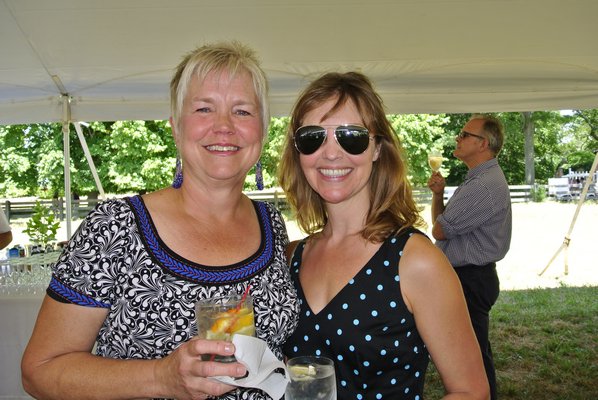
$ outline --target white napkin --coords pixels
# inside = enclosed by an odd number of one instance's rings
[[[265,341],[258,338],[242,335],[234,335],[232,339],[236,349],[234,354],[238,362],[242,363],[247,368],[248,374],[246,377],[237,379],[227,376],[212,377],[226,384],[243,387],[257,388],[262,390],[275,400],[280,400],[284,394],[288,381],[287,375],[275,370],[281,368],[286,372],[286,367],[284,363],[277,358],[268,347]]]

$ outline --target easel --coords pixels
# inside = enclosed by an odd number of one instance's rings
[[[589,187],[593,180],[596,170],[598,163],[598,152],[597,152],[592,166],[581,193],[575,213],[572,221],[568,231],[563,242],[552,258],[550,260],[547,265],[539,274],[539,276],[543,275],[544,273],[562,250],[565,249],[565,257],[564,274],[568,276],[568,250],[570,242],[570,237],[577,218],[581,207],[584,201],[588,191]]]

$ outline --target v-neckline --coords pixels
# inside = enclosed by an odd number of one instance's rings
[[[310,313],[315,316],[319,316],[324,314],[325,310],[331,307],[331,304],[335,303],[342,293],[348,290],[347,288],[355,283],[359,278],[367,269],[366,268],[370,266],[375,258],[377,256],[387,243],[387,239],[386,239],[362,267],[356,272],[352,278],[348,280],[342,288],[316,313],[310,304],[305,294],[301,280],[300,281],[299,268],[297,271],[297,286],[302,298],[305,300],[305,304]],[[291,260],[292,260],[298,257],[299,265],[303,264],[303,253],[306,243],[306,239],[304,239],[296,248]]]

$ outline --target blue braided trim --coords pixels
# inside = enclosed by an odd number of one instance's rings
[[[189,265],[171,256],[161,245],[152,227],[151,220],[139,195],[127,198],[137,215],[137,224],[143,238],[156,261],[172,273],[188,280],[206,284],[238,282],[249,278],[267,267],[273,257],[274,247],[274,241],[270,216],[266,205],[261,202],[254,202],[257,206],[258,215],[264,236],[264,246],[255,257],[242,265],[228,269],[221,268],[213,269],[204,269]]]
[[[52,277],[49,285],[49,289],[53,291],[56,295],[66,300],[71,303],[84,306],[88,306],[102,308],[110,308],[110,304],[101,302],[82,294],[65,285],[53,276]]]

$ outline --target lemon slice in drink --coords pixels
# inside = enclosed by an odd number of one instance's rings
[[[216,320],[211,327],[206,333],[206,338],[214,340],[230,340],[231,336],[235,334],[241,334],[251,336],[255,336],[254,315],[251,309],[245,308],[235,309],[218,314]]]
[[[226,314],[222,316],[218,316],[218,317],[211,327],[209,331],[213,332],[214,333],[222,333],[227,332],[234,322],[234,318],[231,314]]]
[[[240,310],[238,316],[234,321],[233,325],[227,330],[230,332],[236,334],[243,334],[253,336],[255,330],[254,325],[254,314],[245,308],[244,312]]]
[[[293,378],[293,380],[305,380],[314,379],[317,373],[316,368],[312,365],[295,365],[288,367],[289,371]]]

